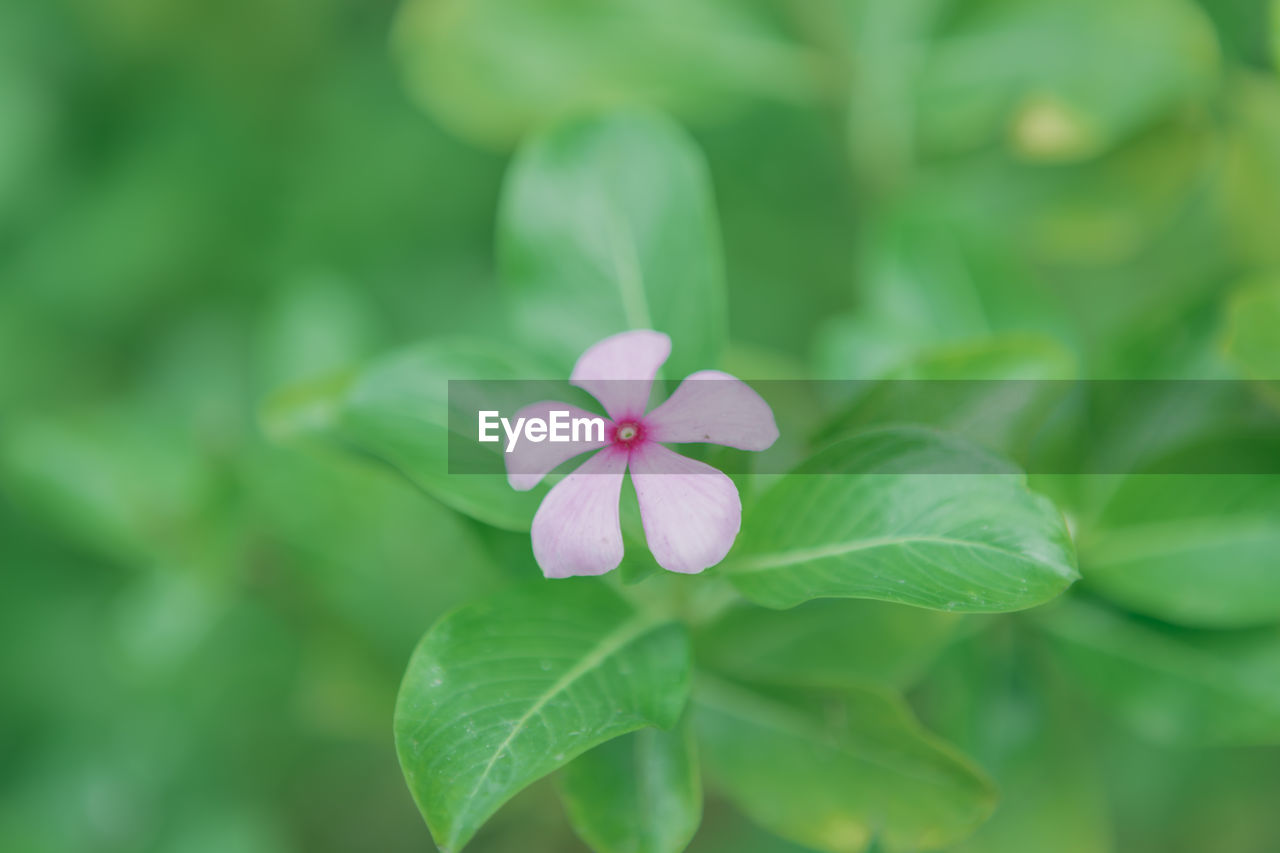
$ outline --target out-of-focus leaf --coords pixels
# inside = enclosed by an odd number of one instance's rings
[[[731,344],[725,358],[723,369],[730,374],[748,381],[770,406],[779,428],[779,438],[769,449],[770,461],[768,465],[758,464],[757,469],[783,470],[801,462],[809,453],[808,439],[824,418],[830,415],[830,403],[823,396],[823,384],[807,381],[813,377],[806,364],[798,359],[785,358],[774,352]],[[755,483],[738,478],[739,488],[746,502]],[[753,467],[757,454],[736,450],[748,469]],[[727,471],[732,477],[735,471]]]
[[[1130,261],[1147,264],[1164,259],[1178,267],[1215,258],[1211,219],[1188,220],[1188,210],[1203,201],[1204,190],[1215,174],[1220,140],[1199,122],[1176,116],[1088,161],[1047,167],[1012,163],[994,155],[946,163],[918,182],[910,198],[923,212],[916,217],[941,224],[945,230],[931,238],[936,246],[963,248],[971,254],[979,247],[1005,264],[975,267],[973,282],[955,281],[947,289],[976,291],[994,320],[1018,319],[1011,309],[1020,308],[1025,316],[1011,330],[1037,329],[1067,340],[1077,338],[1135,300],[1168,296],[1167,289],[1134,287],[1132,293],[1106,290],[1100,298],[1092,295],[1087,278],[1066,291],[1059,276],[1048,276],[1046,269],[1098,273]],[[1191,222],[1185,233],[1165,248],[1173,257],[1152,259],[1148,253],[1166,233]],[[974,198],[982,200],[983,217],[972,218]],[[942,266],[937,272],[954,280],[964,267],[950,273]],[[1101,317],[1091,317],[1086,311],[1105,311]],[[1064,311],[1082,315],[1071,321]]]
[[[1100,749],[1060,680],[1045,668],[1041,650],[1010,620],[1001,620],[991,630],[959,642],[944,652],[913,693],[914,705],[921,709],[924,723],[966,753],[993,776],[1002,796],[992,817],[972,837],[951,848],[959,853],[1024,853],[1030,849],[1047,853],[1108,853],[1113,847],[1099,757]]]
[[[534,582],[448,614],[427,633],[410,661],[396,706],[396,745],[408,785],[438,844],[450,852],[459,850],[500,806],[522,788],[606,740],[651,724],[669,728],[676,723],[687,698],[690,665],[688,637],[682,627],[632,608],[597,580]]]
[[[863,0],[832,5],[842,18],[832,21],[837,38],[847,39],[852,72],[848,105],[849,125],[848,138],[855,166],[864,182],[873,187],[896,187],[910,171],[917,155],[917,95],[921,44],[933,44],[935,34],[952,4],[951,0],[903,0],[889,4]]]
[[[1280,380],[1280,280],[1261,283],[1236,293],[1229,302],[1225,346],[1228,357],[1242,368],[1250,377],[1266,380]]]
[[[1048,0],[994,0],[973,5],[941,31],[927,60],[918,87],[921,147],[940,151],[975,147],[1005,136],[1013,150],[1024,158],[1040,161],[1074,160],[1097,154],[1149,123],[1209,94],[1218,72],[1219,51],[1212,25],[1197,4],[1188,0],[1136,0],[1119,5],[1105,0],[1080,0],[1067,5]]]
[[[1035,163],[1054,163],[1089,158],[1209,94],[1218,75],[1219,59],[1213,26],[1191,0],[1143,0],[1118,6],[1102,0],[1086,0],[1066,6],[1047,0],[1006,0],[961,4],[937,0],[904,0],[890,5],[863,0],[845,5],[854,73],[851,85],[851,134],[855,163],[869,185],[894,187],[918,162],[960,152],[978,151],[1002,139],[1016,156]]]
[[[821,372],[831,379],[872,379],[876,378],[933,380],[1036,379],[1065,379],[1077,374],[1074,355],[1064,346],[1047,335],[1008,333],[973,337],[942,345],[919,343],[912,344],[909,335],[901,339],[880,329],[873,318],[852,316],[833,321],[825,327],[818,345],[818,359]]]
[[[474,339],[440,339],[380,359],[353,378],[336,377],[277,394],[265,407],[263,415],[266,427],[275,434],[293,438],[311,437],[331,442],[390,464],[421,489],[449,506],[489,524],[511,530],[527,530],[542,492],[517,492],[508,485],[504,474],[450,473],[448,449],[450,432],[449,380],[511,380],[550,377],[536,358],[507,343]]]
[[[1178,628],[1129,616],[1100,605],[1074,600],[1040,613],[1035,623],[1046,632],[1061,663],[1096,699],[1141,735],[1158,742],[1252,744],[1280,742],[1280,629],[1268,628],[1234,631],[1209,631]]]
[[[1062,517],[1048,500],[1029,491],[1021,474],[1008,463],[959,439],[920,429],[876,430],[835,443],[777,482],[749,509],[737,549],[726,566],[727,577],[750,599],[771,607],[789,607],[815,597],[871,598],[942,610],[989,612],[1024,609],[1053,599],[1075,580],[1074,551]]]
[[[866,294],[851,332],[821,338],[827,351],[844,352],[842,377],[882,376],[925,349],[1003,332],[1042,333],[1077,349],[1084,373],[1092,378],[1188,377],[1186,367],[1173,359],[1202,338],[1210,344],[1214,330],[1208,306],[1220,277],[1236,274],[1218,227],[1222,217],[1205,190],[1222,170],[1220,140],[1198,121],[1181,117],[1153,128],[1090,162],[1049,167],[1019,166],[993,154],[943,163],[913,183],[910,198],[897,204],[915,212],[900,225],[890,221],[869,232],[860,278]],[[850,351],[849,340],[862,344]]]
[[[679,853],[685,849],[698,827],[701,817],[701,785],[691,730],[687,721],[670,732],[651,727],[611,740],[581,755],[565,767],[560,776],[560,792],[568,817],[578,835],[597,853]]]
[[[563,123],[530,140],[520,151],[509,175],[500,213],[499,252],[502,274],[517,328],[532,342],[547,349],[566,370],[583,351],[603,337],[629,329],[651,328],[668,333],[674,341],[668,368],[673,379],[718,364],[726,332],[726,302],[718,227],[706,167],[696,147],[674,123],[650,114],[624,113]]]
[[[861,386],[852,402],[817,433],[819,442],[875,427],[907,423],[925,425],[959,435],[983,447],[1020,459],[1025,458],[1031,441],[1070,387],[1065,381],[1077,373],[1072,355],[1053,339],[1037,335],[1008,334],[926,350],[892,371],[885,382]]]
[[[410,484],[394,474],[342,458],[314,457],[276,449],[249,457],[254,463],[245,474],[250,490],[247,500],[266,529],[264,535],[298,564],[299,579],[316,589],[327,607],[355,628],[398,671],[424,629],[445,611],[497,588],[505,577],[483,548],[473,526],[443,505],[423,500]],[[531,554],[525,565],[513,564],[511,573],[526,579],[538,575]]]
[[[988,338],[927,350],[914,360],[904,365],[890,376],[894,380],[1022,380],[1039,379],[1048,380],[1072,378],[1076,372],[1074,357],[1062,344],[1047,336],[1028,334],[1007,333]]]
[[[920,727],[901,702],[870,690],[848,690],[827,698],[777,692],[763,693],[705,678],[695,691],[694,709],[699,741],[709,776],[750,818],[786,838],[818,850],[845,853],[876,849],[904,851],[942,847],[968,835],[988,816],[996,799],[993,787],[983,774],[961,755]]]
[[[1280,2],[1277,0],[1271,0],[1269,7],[1271,24],[1269,36],[1269,42],[1271,50],[1271,57],[1273,64],[1280,66]]]
[[[1107,805],[1119,851],[1211,850],[1215,853],[1252,853],[1269,849],[1280,835],[1280,816],[1274,806],[1274,793],[1280,783],[1280,747],[1246,749],[1230,746],[1211,748],[1174,748],[1135,737],[1127,727],[1117,725],[1094,731],[1094,751],[1103,759],[1108,798]]]
[[[1005,178],[1007,193],[1003,210],[987,219],[987,226],[1015,228],[1037,260],[1065,269],[1104,269],[1136,258],[1177,223],[1207,179],[1214,162],[1216,139],[1198,124],[1185,120],[1166,122],[1089,162],[1043,169],[1027,169]],[[1126,300],[1115,300],[1122,307]]]
[[[18,48],[23,36],[19,35],[0,44],[5,58],[0,61],[0,121],[9,131],[0,138],[0,225],[8,225],[12,215],[24,212],[19,204],[28,200],[23,191],[33,186],[32,176],[38,175],[50,148],[58,118],[54,92],[41,83],[39,71],[22,58]]]
[[[166,120],[154,123],[152,132],[139,135],[91,177],[91,183],[64,197],[57,216],[37,217],[18,233],[25,239],[5,256],[5,277],[46,319],[68,324],[63,333],[99,336],[126,329],[157,303],[185,290],[189,295],[238,238],[240,222],[227,211],[238,184],[225,178],[234,171],[236,150],[191,111],[165,110]],[[77,305],[75,314],[66,313],[65,305]],[[27,216],[42,209],[34,203]]]
[[[880,410],[893,412],[898,421],[925,424],[965,437],[985,447],[1023,460],[1029,443],[1070,387],[1065,381],[1076,377],[1078,370],[1074,356],[1059,342],[1048,336],[1008,333],[982,340],[927,350],[890,378],[894,380],[919,380],[921,384],[890,382],[878,389]],[[875,392],[857,408],[874,422]],[[922,388],[931,399],[910,393],[912,387]]]
[[[1060,713],[1044,721],[1036,720],[1033,732],[1020,732],[1017,741],[991,766],[977,758],[993,775],[1003,797],[992,818],[970,839],[952,848],[950,853],[1023,853],[1032,849],[1045,853],[1108,853],[1115,849],[1105,795],[1097,778],[1098,772],[1088,761],[1089,745]]]
[[[1219,187],[1220,200],[1233,250],[1255,262],[1273,265],[1280,262],[1280,248],[1273,236],[1280,228],[1280,93],[1275,84],[1275,73],[1264,75],[1239,71],[1224,98],[1224,107],[1230,119],[1225,128],[1222,181]]]
[[[353,371],[341,371],[276,390],[262,403],[258,414],[262,430],[272,440],[283,443],[296,442],[302,443],[311,442],[322,444],[333,441],[342,412],[345,395],[356,375]]]
[[[528,527],[541,496],[536,492],[516,492],[501,474],[450,474],[448,465],[449,419],[448,380],[457,379],[527,378],[538,370],[535,365],[505,347],[486,342],[432,342],[374,364],[354,382],[346,395],[338,434],[357,448],[392,464],[418,486],[451,507],[495,526],[518,530]]]
[[[1270,47],[1274,30],[1274,2],[1255,2],[1251,0],[1216,0],[1216,2],[1200,4],[1212,19],[1221,41],[1225,57],[1233,61],[1233,65],[1251,67],[1267,67],[1270,63]]]
[[[180,819],[164,838],[163,847],[176,853],[226,853],[231,850],[237,853],[284,853],[290,849],[284,833],[277,821],[251,807],[233,810],[225,808],[206,809]]]
[[[877,683],[900,688],[911,683],[936,655],[964,629],[963,616],[873,601],[851,600],[812,601],[782,612],[750,606],[734,607],[694,635],[699,664],[744,680],[800,687],[835,688]]]
[[[355,367],[373,351],[377,327],[374,312],[367,294],[332,276],[313,275],[301,278],[279,291],[258,332],[259,368],[266,391],[313,380]]]
[[[1126,478],[1116,489],[1097,518],[1080,536],[1080,565],[1088,587],[1125,607],[1166,620],[1190,626],[1228,628],[1280,622],[1280,478],[1272,475],[1140,474]],[[1267,453],[1280,452],[1275,442],[1269,443]]]
[[[809,97],[816,87],[813,58],[745,6],[724,0],[620,0],[605,6],[549,0],[412,0],[403,7],[394,42],[411,91],[441,122],[474,139],[497,144],[508,144],[530,128],[570,113],[637,102],[672,109],[693,119],[706,120],[751,95],[789,99]]]
[[[867,194],[861,188],[851,191],[845,145],[826,111],[801,110],[785,105],[760,105],[725,127],[699,129],[697,137],[712,167],[716,199],[729,260],[731,351],[745,344],[769,347],[794,358],[805,356],[816,325],[849,305],[849,259],[851,228],[866,211]],[[814,12],[804,35],[809,39],[822,28],[822,18],[840,4],[811,4],[804,13]],[[736,376],[750,378],[764,377],[724,367]],[[772,8],[790,18],[788,11],[776,5]]]
[[[1002,222],[997,234],[968,214],[975,191],[966,181],[980,183],[987,197],[1000,182],[976,177],[928,182],[871,223],[857,260],[859,299],[856,314],[834,318],[821,329],[815,345],[819,375],[831,379],[880,379],[908,369],[914,361],[933,362],[960,357],[967,347],[979,350],[995,345],[1024,349],[1028,340],[1055,341],[1070,340],[1071,331],[1064,314],[1060,294],[1055,292],[1008,241],[1007,229],[1025,227],[1026,211],[1002,215],[990,197],[988,214]],[[1049,357],[1044,352],[1026,355],[1039,362]]]
[[[76,539],[112,557],[156,563],[215,556],[204,537],[213,532],[211,503],[216,489],[216,475],[207,461],[194,454],[178,436],[143,419],[99,412],[84,415],[81,423],[74,426],[54,420],[34,417],[15,421],[0,438],[0,468],[29,507],[39,510]]]

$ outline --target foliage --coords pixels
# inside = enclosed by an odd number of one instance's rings
[[[691,578],[661,572],[645,553],[634,506],[623,506],[628,562],[606,578],[544,582],[529,552],[528,523],[548,486],[520,494],[496,476],[449,474],[448,379],[562,379],[585,345],[624,328],[656,327],[674,339],[665,381],[719,367],[747,379],[1243,379],[1263,406],[1280,403],[1280,158],[1277,5],[1259,0],[825,0],[407,1],[403,5],[282,0],[183,7],[139,1],[0,6],[0,539],[6,593],[0,597],[0,848],[27,851],[201,851],[456,850],[657,853],[735,851],[1262,851],[1279,847],[1280,497],[1274,476],[1168,474],[1170,459],[1274,459],[1275,447],[1206,412],[1169,407],[1171,445],[1143,446],[1141,429],[1098,430],[1063,455],[1130,462],[1130,475],[1027,476],[1026,423],[989,415],[1005,402],[982,394],[919,402],[909,425],[870,427],[880,396],[815,398],[778,383],[774,404],[791,473],[767,476],[733,454],[720,457],[744,496],[743,531],[725,563]]]

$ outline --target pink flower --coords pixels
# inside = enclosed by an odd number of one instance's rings
[[[672,349],[667,334],[640,329],[607,338],[590,347],[575,364],[569,383],[590,392],[609,413],[603,441],[522,443],[505,456],[509,482],[517,490],[530,490],[558,465],[589,450],[600,449],[550,490],[533,518],[531,535],[534,556],[547,578],[603,574],[619,566],[624,551],[619,518],[619,501],[625,472],[630,469],[648,545],[659,565],[674,572],[697,573],[723,560],[740,529],[741,503],[732,479],[714,468],[670,451],[663,444],[712,443],[756,452],[770,447],[779,434],[769,405],[746,384],[726,373],[707,369],[688,376],[664,403],[645,413],[653,380]],[[569,404],[546,401],[526,406],[516,416],[547,418],[551,410],[568,411],[573,418],[593,415]]]

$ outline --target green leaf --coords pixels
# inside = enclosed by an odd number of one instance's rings
[[[868,600],[821,600],[806,603],[782,612],[746,605],[732,608],[694,636],[699,663],[731,676],[756,682],[802,687],[837,688],[875,683],[899,688],[910,684],[939,652],[964,630],[964,616]]]
[[[718,116],[747,96],[805,97],[816,88],[811,59],[749,7],[726,0],[616,0],[606,5],[557,2],[553,0],[413,0],[405,4],[396,28],[395,48],[411,92],[443,123],[465,136],[492,144],[508,144],[530,128],[567,114],[619,104],[648,103],[679,111],[690,118],[705,121]],[[714,40],[698,37],[707,32],[717,33]]]
[[[1095,735],[1058,673],[1045,666],[1043,652],[1022,629],[1020,621],[998,620],[985,632],[967,638],[947,649],[912,694],[926,725],[965,752],[993,775],[1002,797],[994,815],[972,837],[948,850],[962,853],[1111,853],[1112,834]]]
[[[1103,0],[1077,0],[1069,5],[1046,0],[986,3],[972,14],[952,16],[957,23],[938,37],[920,79],[917,98],[921,145],[931,149],[974,148],[1004,136],[1014,152],[1028,160],[1056,162],[1090,157],[1159,119],[1210,94],[1219,70],[1219,50],[1212,24],[1197,4],[1188,0],[1134,0],[1120,5]]]
[[[1268,8],[1270,13],[1269,17],[1271,22],[1269,36],[1270,54],[1274,65],[1280,66],[1280,0],[1271,0]]]
[[[956,380],[963,381],[986,380],[1054,380],[1075,378],[1077,371],[1073,355],[1059,342],[1046,335],[1011,332],[926,350],[917,358],[894,372],[891,378],[901,380]]]
[[[701,785],[691,729],[687,722],[670,731],[648,728],[614,739],[576,758],[560,774],[560,793],[570,821],[578,835],[597,853],[679,853],[689,844],[701,821]]]
[[[343,370],[287,386],[272,393],[259,407],[258,420],[264,434],[272,440],[283,444],[293,442],[303,443],[317,441],[321,443],[334,438],[334,431],[342,412],[344,396],[354,377],[350,371]]]
[[[990,813],[996,799],[992,785],[975,766],[917,724],[903,703],[872,691],[850,689],[824,703],[798,694],[762,693],[709,679],[700,679],[694,700],[696,726],[708,774],[735,804],[757,822],[785,838],[825,852],[850,853],[867,850],[876,841],[886,851],[929,849],[953,843],[973,831]]]
[[[1280,280],[1268,280],[1244,289],[1234,295],[1228,304],[1226,354],[1252,378],[1267,380],[1280,380],[1280,309]]]
[[[818,597],[871,598],[942,610],[992,612],[1024,609],[1053,599],[1076,579],[1073,548],[1062,516],[1048,500],[1029,491],[1021,474],[1004,461],[957,438],[921,429],[897,428],[869,432],[837,442],[779,480],[749,510],[737,548],[725,570],[729,579],[749,598],[766,606],[784,608]]]
[[[1218,189],[1222,211],[1231,241],[1230,248],[1252,267],[1270,269],[1280,262],[1280,246],[1273,237],[1280,226],[1280,92],[1273,73],[1240,74],[1224,94],[1223,105],[1228,121],[1224,123],[1220,140],[1224,161]],[[1280,10],[1273,7],[1273,20],[1280,20]]]
[[[1012,223],[995,230],[974,221],[960,201],[974,196],[970,185],[948,192],[948,185],[933,183],[900,201],[868,223],[869,234],[857,257],[858,313],[832,319],[816,338],[819,368],[828,379],[875,379],[909,372],[912,361],[920,358],[924,377],[957,376],[968,379],[1026,376],[1053,378],[1069,368],[1070,357],[1054,344],[1073,333],[1063,314],[1062,295],[1049,287],[1019,255],[1009,250],[1007,231],[1027,218],[1025,212],[1007,217]],[[1019,364],[1023,362],[1038,366],[1032,374]],[[985,172],[978,180],[991,192]]]
[[[1039,335],[1005,334],[926,350],[891,372],[886,381],[870,385],[822,429],[818,439],[825,441],[856,431],[905,423],[925,425],[962,436],[987,448],[1024,459],[1031,442],[1070,389],[1070,383],[1054,381],[1073,378],[1075,371],[1071,354],[1053,339]]]
[[[1043,629],[1063,666],[1103,704],[1141,735],[1157,742],[1247,744],[1280,743],[1280,630],[1274,627],[1236,631],[1213,631],[1184,629],[1135,618],[1098,604],[1072,600],[1040,613],[1034,623]]]
[[[890,4],[862,2],[840,4],[854,64],[849,108],[852,157],[865,185],[899,187],[920,161],[938,161],[958,153],[987,152],[1001,140],[1019,157],[1036,163],[1073,161],[1091,157],[1211,93],[1220,65],[1214,28],[1197,4],[1188,0],[1136,0],[1120,5],[1101,0],[1080,0],[1068,5],[1046,0],[998,0],[958,8],[946,0],[903,0]]]
[[[694,143],[674,123],[654,115],[625,113],[561,124],[530,140],[520,151],[508,178],[500,212],[498,257],[517,328],[532,341],[540,341],[567,369],[586,348],[608,335],[630,329],[649,328],[669,333],[674,343],[668,370],[677,378],[718,363],[726,332],[726,301],[718,226],[706,166]]]
[[[273,294],[272,303],[261,321],[256,335],[258,356],[254,365],[266,388],[271,389],[322,379],[358,364],[374,351],[379,336],[372,294],[335,277],[310,275],[298,277]]]
[[[1280,549],[1280,478],[1268,475],[1138,474],[1123,479],[1097,517],[1080,536],[1080,563],[1087,587],[1128,608],[1169,621],[1193,627],[1233,628],[1280,622],[1280,571],[1276,562]],[[1277,453],[1274,440],[1266,446],[1266,452]],[[1234,447],[1247,447],[1241,439]]]
[[[1204,240],[1201,228],[1171,239],[1168,232],[1180,224],[1208,175],[1205,165],[1217,140],[1198,123],[1170,121],[1120,144],[1100,157],[1085,162],[1035,170],[1005,181],[1006,193],[998,204],[999,211],[981,223],[984,227],[998,229],[995,239],[1016,241],[1041,264],[1068,270],[1107,271],[1115,275],[1118,264],[1146,261],[1142,251],[1163,238],[1173,260],[1189,250],[1210,253],[1188,240]],[[1076,319],[1076,334],[1096,334],[1115,312],[1141,301],[1167,307],[1170,293],[1163,302],[1148,294],[1108,294],[1105,280],[1085,279],[1086,293],[1059,293]],[[953,204],[963,205],[963,192],[993,178],[993,172],[972,173],[954,191]],[[1139,314],[1129,322],[1154,319]],[[1209,259],[1194,259],[1201,266]]]
[[[227,544],[217,508],[217,471],[171,423],[142,416],[142,407],[120,411],[82,411],[64,421],[32,416],[13,418],[0,436],[0,474],[21,504],[36,517],[43,516],[58,526],[65,536],[111,557],[133,564],[176,565],[187,567],[225,559]]]
[[[423,627],[456,605],[498,589],[505,575],[483,547],[478,528],[441,504],[427,501],[408,483],[392,473],[343,458],[330,458],[272,448],[256,456],[243,477],[254,516],[268,528],[273,553],[298,561],[299,582],[318,592],[318,599],[350,625],[378,651],[384,653],[392,672],[398,672],[423,633]],[[526,580],[537,575],[529,562],[512,564],[510,571]]]
[[[527,530],[544,490],[517,492],[509,486],[503,474],[450,474],[448,449],[451,425],[448,389],[449,380],[497,380],[534,379],[549,375],[532,356],[507,343],[475,339],[443,339],[426,343],[378,360],[341,388],[346,392],[337,404],[298,393],[297,404],[305,410],[295,416],[283,411],[282,396],[267,411],[268,424],[316,423],[327,438],[357,452],[389,463],[418,487],[454,509],[492,525],[511,530]]]
[[[606,740],[648,725],[674,726],[685,704],[689,677],[689,644],[683,627],[634,610],[597,580],[536,582],[462,608],[444,617],[426,634],[411,660],[397,701],[395,724],[397,750],[408,785],[439,846],[452,853],[460,849],[502,804],[527,785]]]

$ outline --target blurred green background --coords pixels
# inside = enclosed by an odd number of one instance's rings
[[[1014,352],[1032,372],[1103,378],[1277,378],[1280,329],[1280,19],[1260,0],[408,0],[210,0],[9,0],[0,7],[0,850],[11,851],[406,851],[432,848],[396,765],[389,722],[400,674],[416,639],[443,610],[513,579],[537,576],[526,538],[460,516],[373,464],[273,446],[257,423],[261,403],[277,389],[328,376],[401,345],[450,333],[501,334],[493,232],[503,173],[522,135],[563,114],[622,105],[667,110],[689,130],[707,157],[722,228],[729,302],[729,368],[746,377],[872,378],[963,352]],[[997,630],[983,641],[982,674],[956,682],[975,657],[962,642],[911,680],[925,721],[972,748],[996,778],[1025,762],[1014,802],[1053,799],[1031,822],[1077,851],[1280,850],[1280,751],[1158,745],[1111,720]],[[579,850],[545,783],[520,796],[473,845],[476,851]],[[712,799],[695,851],[790,851]],[[1000,739],[1027,726],[1037,702],[1072,725],[1048,744],[1077,770],[1068,779]],[[969,850],[1019,850],[1016,820]]]

